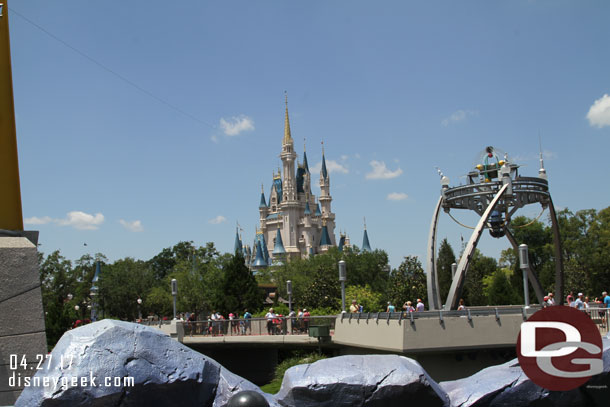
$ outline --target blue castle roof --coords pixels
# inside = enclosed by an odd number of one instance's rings
[[[364,232],[362,250],[364,252],[371,252],[372,250],[369,241],[367,230],[365,228]]]
[[[274,256],[278,255],[282,255],[286,253],[283,243],[280,231],[278,227],[277,231],[274,249],[272,253]]]

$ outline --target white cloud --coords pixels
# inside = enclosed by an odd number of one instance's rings
[[[404,200],[408,198],[408,195],[405,193],[399,192],[401,193],[395,192],[393,192],[387,195],[387,200],[397,201]]]
[[[606,126],[610,126],[610,97],[608,94],[604,94],[600,99],[596,100],[590,108],[586,116],[591,126],[595,126],[601,128]]]
[[[462,110],[460,109],[453,113],[448,117],[444,118],[441,122],[442,125],[446,127],[447,126],[452,123],[463,121],[468,117],[471,116],[476,116],[478,115],[478,111],[466,110]]]
[[[61,219],[53,220],[61,226],[71,226],[77,229],[84,230],[97,230],[99,226],[104,222],[104,218],[103,214],[99,213],[93,215],[80,211],[70,211],[65,219]]]
[[[235,136],[245,131],[250,131],[255,129],[253,120],[249,117],[244,115],[234,116],[227,120],[223,118],[220,119],[220,126],[225,135],[230,136]]]
[[[125,228],[133,232],[141,232],[143,231],[143,227],[140,220],[131,221],[126,221],[120,218],[119,223]]]
[[[32,217],[24,219],[24,223],[26,224],[37,225],[45,224],[49,223],[53,221],[53,219],[47,216],[45,216],[41,218],[36,217]]]
[[[212,141],[217,144],[219,143],[219,140],[217,136],[215,135],[213,135],[210,137],[211,141]]]
[[[394,171],[389,170],[386,166],[385,162],[373,160],[370,163],[372,170],[371,172],[366,174],[366,179],[390,179],[395,178],[402,174],[403,170],[400,168]]]
[[[357,153],[353,156],[357,159],[360,159],[361,157],[359,153]]]
[[[224,216],[220,215],[219,215],[214,218],[209,220],[208,222],[211,224],[218,224],[226,222],[227,219]]]
[[[347,155],[341,155],[341,158],[340,156],[341,161],[345,161],[349,158],[348,157]]]
[[[350,172],[347,166],[340,163],[334,160],[326,160],[326,165],[328,173],[341,173],[346,174]],[[319,162],[312,166],[310,170],[312,174],[319,173],[321,170],[322,163]]]

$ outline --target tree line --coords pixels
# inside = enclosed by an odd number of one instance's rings
[[[179,312],[193,312],[201,317],[214,309],[226,316],[230,312],[241,314],[246,307],[255,315],[265,312],[264,293],[258,284],[273,284],[279,292],[274,305],[286,314],[287,306],[278,303],[279,298],[288,299],[286,281],[291,280],[293,308],[308,308],[314,314],[332,314],[341,311],[341,294],[337,263],[343,259],[347,264],[346,306],[354,299],[368,312],[385,311],[389,301],[399,310],[407,299],[414,302],[419,298],[427,305],[426,276],[420,260],[415,256],[406,256],[397,268],[389,270],[387,253],[383,250],[362,251],[357,247],[331,248],[325,253],[306,259],[293,259],[254,274],[246,267],[241,253],[219,253],[212,242],[200,247],[184,241],[165,249],[147,261],[127,257],[110,263],[103,254],[85,255],[73,263],[56,251],[46,256],[39,254],[41,279],[48,340],[53,345],[75,320],[86,318],[93,300],[97,301],[99,317],[135,320],[139,315],[173,316],[170,282],[174,277],[178,283],[177,308]],[[594,298],[610,287],[610,207],[599,211],[592,209],[572,213],[567,208],[558,213],[565,272],[565,291],[583,292]],[[476,251],[467,274],[462,296],[468,306],[523,304],[523,288],[517,253],[511,248],[506,248],[498,260]],[[555,262],[551,228],[549,223],[520,216],[513,219],[509,227],[518,243],[528,243],[531,263],[545,292],[553,292],[555,282]],[[437,258],[441,299],[445,302],[451,283],[451,266],[459,257],[445,238],[440,245]],[[90,291],[97,261],[101,263],[102,271],[98,284],[98,294],[92,298]],[[534,292],[530,290],[530,301],[535,302]]]

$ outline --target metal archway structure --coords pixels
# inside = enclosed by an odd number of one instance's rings
[[[456,309],[461,295],[466,275],[479,240],[485,228],[489,228],[493,237],[507,237],[515,250],[519,245],[507,227],[513,214],[519,209],[530,204],[539,203],[543,209],[549,208],[552,226],[555,255],[555,295],[559,304],[563,298],[563,262],[558,222],[548,186],[548,182],[541,158],[541,166],[538,177],[523,177],[518,174],[518,165],[510,163],[506,160],[500,160],[496,158],[496,163],[489,164],[486,158],[485,165],[477,165],[477,170],[468,173],[468,184],[451,188],[447,177],[441,175],[442,192],[434,211],[430,228],[427,250],[427,289],[429,306],[431,310],[444,308],[445,310]],[[475,211],[480,218],[459,261],[446,301],[441,303],[436,264],[436,249],[438,221],[442,208],[447,214],[452,209],[465,209]],[[544,293],[534,270],[529,267],[528,278],[533,288],[539,303],[543,302]],[[493,147],[487,147],[489,157],[493,156]]]

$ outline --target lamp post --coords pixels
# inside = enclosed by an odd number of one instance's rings
[[[289,313],[292,312],[292,282],[291,280],[287,280],[286,285],[287,283],[287,292],[289,299]]]
[[[341,283],[342,308],[342,312],[345,312],[345,292],[346,270],[346,263],[343,259],[338,262],[339,274],[339,280]]]
[[[453,279],[457,270],[457,263],[452,263],[451,266],[452,279]]]
[[[176,319],[176,298],[178,289],[177,286],[177,281],[176,279],[172,279],[171,282],[171,287],[173,299],[173,319]]]
[[[525,302],[525,307],[529,309],[529,297],[528,280],[527,271],[529,267],[528,246],[525,244],[521,244],[519,247],[519,252],[520,268],[522,269],[523,273],[524,298]]]
[[[138,317],[140,324],[142,320],[142,316],[141,309],[142,299],[140,298],[137,299],[138,309]]]

